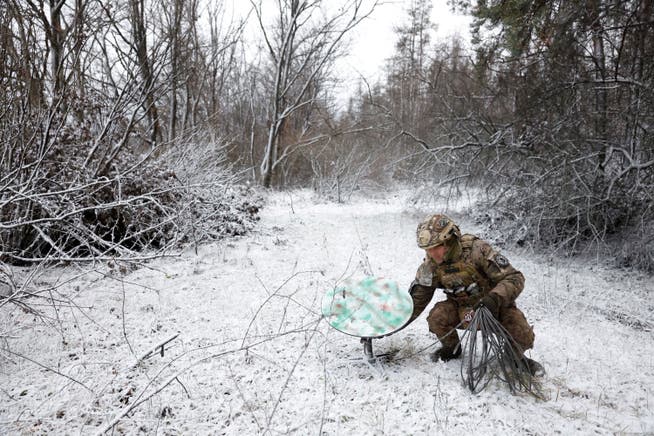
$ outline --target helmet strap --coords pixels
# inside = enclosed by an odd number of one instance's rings
[[[462,247],[458,237],[454,237],[449,240],[447,244],[448,249],[444,257],[444,261],[449,263],[453,262],[458,261],[461,256],[462,252]]]

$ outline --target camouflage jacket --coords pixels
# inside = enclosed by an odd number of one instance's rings
[[[461,237],[461,255],[451,261],[438,265],[429,258],[425,259],[417,271],[415,283],[433,290],[437,288],[444,289],[449,298],[453,298],[460,304],[473,305],[488,293],[493,292],[501,297],[502,305],[506,307],[512,305],[523,289],[525,280],[523,274],[514,268],[505,257],[496,251],[486,242],[473,235],[466,234]]]

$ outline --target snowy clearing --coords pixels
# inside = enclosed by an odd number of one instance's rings
[[[319,315],[322,293],[348,277],[362,277],[367,274],[391,278],[407,289],[423,256],[413,240],[416,224],[427,214],[446,210],[467,234],[481,231],[466,216],[466,203],[413,206],[405,191],[382,199],[364,199],[345,205],[314,202],[308,191],[270,194],[258,230],[245,237],[192,249],[178,257],[154,260],[138,270],[124,271],[104,265],[80,277],[73,267],[38,277],[41,285],[57,279],[56,298],[67,298],[45,323],[11,305],[0,307],[2,342],[0,428],[1,434],[94,434],[114,425],[118,434],[308,434],[351,435],[412,434],[654,434],[654,278],[645,275],[569,259],[550,259],[509,250],[502,251],[528,279],[518,303],[537,333],[532,357],[542,362],[548,372],[542,381],[550,400],[541,402],[527,395],[513,395],[499,382],[475,396],[461,384],[459,361],[433,363],[427,356],[436,346],[425,321],[427,311],[406,330],[374,342],[375,352],[398,352],[392,361],[371,365],[361,360],[363,350],[358,340],[331,329]],[[172,338],[161,357],[158,350],[138,362],[149,349]],[[437,292],[432,303],[443,297]]]

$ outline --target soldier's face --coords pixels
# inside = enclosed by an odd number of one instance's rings
[[[439,264],[443,263],[447,251],[447,247],[444,245],[441,245],[427,249],[426,250],[427,255],[437,264]]]

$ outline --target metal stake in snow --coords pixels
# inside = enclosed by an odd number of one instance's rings
[[[158,351],[161,356],[164,357],[164,347],[178,337],[180,333],[176,333],[176,334],[160,342],[146,351],[141,356],[137,358],[136,363],[133,365],[135,366],[139,365],[141,362],[150,357],[156,352]]]

